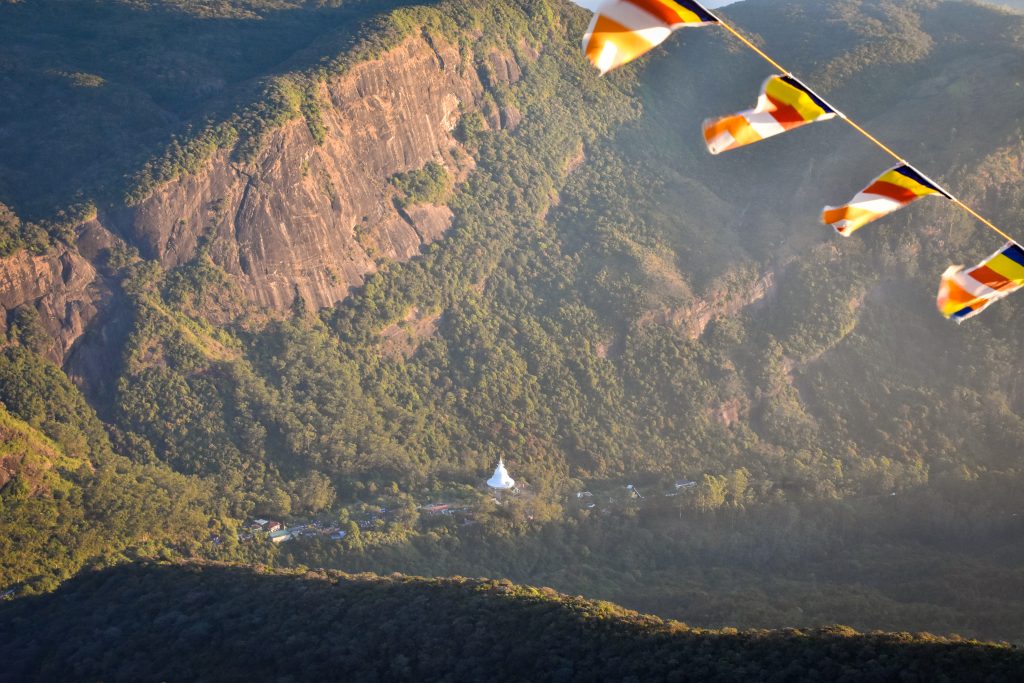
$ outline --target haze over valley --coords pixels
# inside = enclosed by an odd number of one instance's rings
[[[1024,372],[1020,365],[1024,299],[1009,297],[959,327],[934,312],[939,276],[952,263],[976,264],[1003,242],[949,202],[931,197],[843,239],[818,221],[822,205],[842,203],[893,162],[839,121],[827,121],[712,158],[699,132],[703,120],[751,107],[770,69],[717,26],[679,31],[645,57],[601,77],[579,53],[590,12],[562,0],[392,0],[0,0],[0,431],[0,649],[10,666],[0,680],[318,679],[348,670],[350,680],[505,680],[528,665],[556,680],[628,679],[728,680],[893,677],[1010,680],[1024,669]],[[998,225],[1022,235],[1024,14],[957,0],[745,0],[719,11],[816,90]],[[258,642],[295,642],[295,669]],[[307,605],[309,621],[295,621],[291,604]],[[430,635],[431,609],[448,619]],[[166,637],[162,656],[141,658]],[[518,649],[494,649],[522,634]]]

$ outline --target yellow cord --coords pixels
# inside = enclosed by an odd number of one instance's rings
[[[747,38],[718,16],[718,20],[721,26],[731,33],[742,42],[785,75],[789,71],[783,67]]]
[[[903,158],[881,142],[858,124],[844,114],[840,114],[840,118],[846,122],[861,134],[881,149],[900,162],[906,162]]]
[[[721,26],[781,73],[786,74],[791,73],[773,59],[755,44],[719,16],[717,16],[718,22]],[[857,123],[842,113],[837,111],[838,116],[864,137],[901,163],[906,163],[905,159],[884,144]],[[1016,244],[1021,244],[959,199],[950,195],[949,199],[956,205],[968,213],[990,229],[1005,239]]]
[[[1016,244],[1021,244],[1019,242],[978,213],[973,209],[957,198],[952,197],[952,202],[964,210],[986,226],[1007,240]]]

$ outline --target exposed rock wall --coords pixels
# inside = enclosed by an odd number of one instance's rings
[[[327,132],[322,145],[315,141],[304,120],[295,120],[272,132],[257,158],[250,164],[235,163],[226,149],[215,154],[200,172],[164,184],[139,206],[102,209],[99,218],[80,227],[77,248],[58,247],[42,257],[22,252],[0,260],[0,314],[28,304],[36,308],[53,343],[47,354],[76,377],[81,369],[116,361],[104,357],[102,346],[124,331],[116,313],[94,322],[101,308],[117,308],[116,287],[111,287],[101,272],[105,251],[121,237],[170,268],[191,260],[201,242],[208,241],[211,258],[231,275],[251,302],[280,310],[288,309],[298,293],[313,307],[329,306],[343,299],[385,260],[409,259],[448,230],[454,215],[446,205],[421,205],[400,209],[389,181],[394,174],[424,167],[431,160],[444,164],[455,181],[464,179],[474,163],[453,135],[463,113],[480,110],[486,83],[509,83],[518,80],[522,71],[512,56],[494,52],[485,56],[479,72],[468,65],[475,61],[442,39],[417,33],[380,57],[320,85],[321,117]],[[492,125],[518,125],[519,112],[508,112]],[[91,324],[95,333],[87,349],[77,342]],[[5,329],[7,316],[0,315],[0,333]]]
[[[34,256],[23,250],[0,260],[0,305],[3,309],[3,318],[0,322],[4,329],[11,311],[25,305],[34,306],[39,312],[42,323],[53,341],[46,355],[59,364],[98,312],[98,302],[105,297],[105,287],[92,264],[77,253],[62,247],[40,256]]]
[[[211,257],[236,278],[243,292],[256,303],[280,309],[288,308],[297,292],[312,306],[328,306],[343,298],[377,268],[378,259],[407,259],[417,254],[423,245],[439,238],[450,225],[451,213],[446,207],[418,207],[402,213],[393,203],[389,179],[395,173],[421,168],[431,159],[445,164],[453,177],[460,177],[469,161],[452,134],[462,112],[477,109],[484,89],[477,72],[465,68],[459,49],[437,38],[414,35],[377,60],[356,66],[347,74],[323,84],[320,96],[327,134],[323,144],[317,146],[304,121],[297,120],[272,133],[260,156],[250,165],[233,164],[227,151],[218,153],[200,173],[164,185],[139,206],[110,215],[111,227],[168,267],[190,260],[201,237],[212,237]],[[518,66],[501,61],[503,76],[518,75]]]

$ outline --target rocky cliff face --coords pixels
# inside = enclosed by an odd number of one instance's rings
[[[61,246],[41,257],[22,252],[0,260],[0,305],[8,312],[25,305],[35,306],[54,342],[47,355],[73,372],[77,357],[93,356],[89,349],[70,351],[90,325],[101,333],[111,327],[109,320],[92,321],[111,300],[112,290],[100,271],[104,251],[120,237],[139,248],[143,255],[171,268],[191,260],[204,240],[214,261],[232,276],[242,293],[255,304],[285,311],[299,294],[313,307],[329,306],[344,298],[384,261],[409,259],[443,235],[452,222],[452,210],[442,205],[398,206],[389,180],[397,173],[423,168],[430,161],[442,162],[452,178],[462,179],[474,163],[452,134],[463,113],[480,110],[485,87],[517,81],[522,69],[511,56],[494,51],[482,56],[480,73],[470,66],[474,60],[443,39],[416,33],[383,55],[321,85],[319,96],[326,137],[318,145],[303,119],[295,120],[272,132],[253,163],[235,163],[226,149],[215,154],[200,172],[162,185],[139,206],[102,209],[97,219],[81,227],[76,247]],[[484,112],[492,127],[514,127],[519,121],[519,111]]]
[[[99,303],[105,296],[106,288],[93,265],[81,255],[62,246],[44,255],[37,256],[21,251],[0,260],[0,304],[6,313],[0,323],[6,332],[7,314],[22,306],[33,306],[38,310],[44,327],[53,341],[46,355],[59,364],[96,315]]]
[[[378,259],[408,259],[446,232],[452,215],[445,206],[422,206],[401,212],[394,204],[388,179],[396,173],[421,168],[431,160],[443,163],[456,178],[470,162],[452,134],[463,112],[477,109],[484,87],[475,71],[467,68],[459,49],[438,39],[415,34],[377,60],[358,65],[347,74],[323,84],[320,96],[327,134],[322,146],[315,142],[304,121],[297,120],[273,132],[256,161],[244,166],[232,162],[227,150],[217,154],[201,173],[163,185],[143,204],[103,217],[107,226],[141,248],[144,255],[171,267],[190,260],[201,238],[212,238],[211,255],[220,266],[236,277],[243,292],[255,303],[279,309],[287,308],[299,293],[313,306],[331,306],[377,268]],[[516,78],[518,68],[501,61],[503,77]]]

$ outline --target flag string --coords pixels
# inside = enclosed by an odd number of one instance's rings
[[[791,76],[791,72],[780,64],[749,39],[718,15],[713,15],[717,19],[717,23],[782,74]],[[835,110],[839,118],[848,124],[861,135],[899,162],[909,164],[906,160],[842,112]],[[1005,239],[1016,244],[1020,243],[965,203],[953,195],[946,193],[949,199],[957,206],[965,211],[984,225]]]

